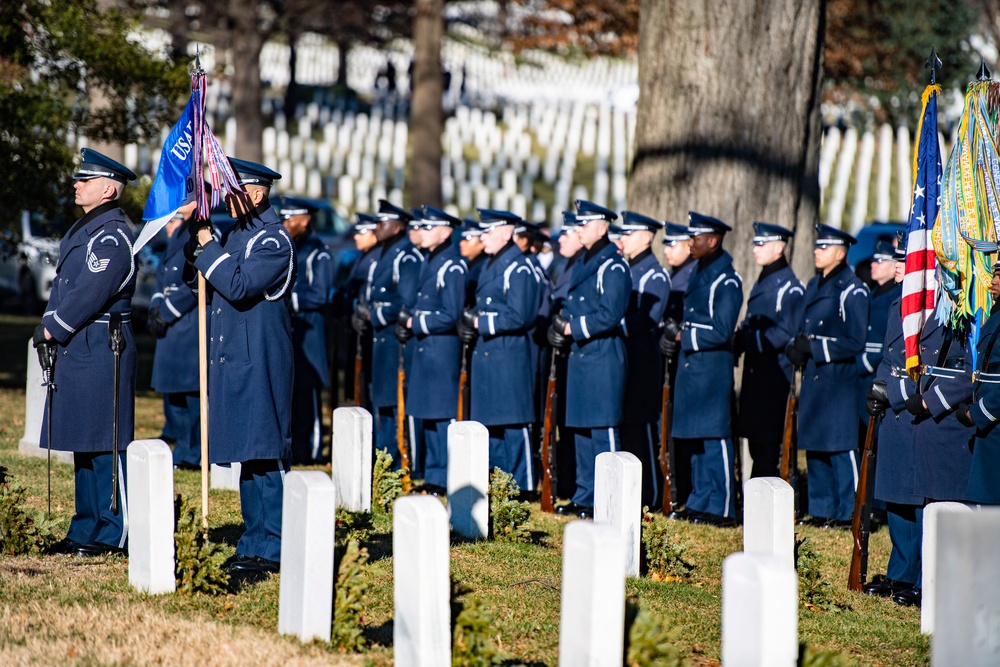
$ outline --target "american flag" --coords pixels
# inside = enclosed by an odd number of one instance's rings
[[[927,86],[922,96],[923,106],[914,154],[914,184],[910,214],[906,232],[906,256],[901,305],[907,371],[913,376],[920,363],[919,348],[919,335],[927,319],[932,316],[935,306],[935,295],[938,285],[935,273],[936,261],[931,235],[939,211],[942,167],[938,137],[937,108],[936,100],[941,88],[934,84]]]

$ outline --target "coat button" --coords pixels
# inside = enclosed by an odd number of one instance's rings
[[[226,358],[222,357],[220,359],[220,364],[224,364],[225,363],[225,359]]]
[[[489,357],[489,352],[484,352],[484,357],[487,358]]]

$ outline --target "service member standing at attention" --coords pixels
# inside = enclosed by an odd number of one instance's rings
[[[165,423],[164,431],[172,434],[176,441],[173,452],[173,461],[176,468],[192,470],[199,469],[201,461],[200,438],[200,408],[198,354],[191,354],[198,346],[197,311],[197,297],[183,279],[186,260],[183,249],[190,236],[189,230],[190,218],[195,214],[196,202],[192,201],[183,206],[165,228],[168,237],[167,246],[157,270],[157,290],[151,298],[147,320],[147,329],[157,338],[152,371],[151,385],[154,390],[163,394]]]
[[[479,278],[488,256],[485,252],[481,238],[482,232],[477,221],[465,219],[460,230],[459,251],[466,263],[467,269],[466,294],[466,306],[472,307],[475,303],[475,296]]]
[[[656,424],[660,418],[663,375],[662,357],[658,345],[660,326],[671,290],[670,279],[651,250],[654,233],[664,225],[654,219],[628,211],[622,211],[622,241],[623,252],[631,271],[632,290],[623,324],[627,363],[625,393],[621,429],[622,450],[635,454],[643,464],[642,503],[653,507],[660,498],[660,471],[657,460],[659,435]]]
[[[621,421],[626,369],[625,347],[620,324],[627,311],[632,284],[630,271],[615,246],[607,238],[609,224],[618,217],[615,212],[587,201],[577,200],[577,234],[585,250],[583,257],[574,264],[568,293],[561,312],[553,316],[548,338],[553,347],[568,347],[565,424],[574,441],[576,453],[576,487],[571,503],[557,507],[557,514],[593,518],[594,478],[597,454],[621,449],[618,428]]]
[[[396,327],[397,338],[415,347],[406,399],[406,411],[421,428],[426,451],[423,492],[438,495],[446,495],[448,457],[447,426],[457,418],[458,390],[462,346],[457,334],[457,325],[464,309],[467,273],[464,260],[451,242],[452,230],[461,224],[458,219],[437,208],[425,206],[420,209],[421,216],[410,223],[410,227],[419,231],[418,247],[428,254],[421,270],[415,303],[412,310],[403,309]]]
[[[342,322],[344,318],[351,318],[358,302],[364,299],[370,271],[377,258],[378,243],[375,235],[376,221],[375,216],[357,212],[353,236],[356,248],[361,252],[353,264],[345,287],[336,291],[334,295],[334,313],[337,321]],[[366,326],[361,334],[352,327],[338,331],[338,350],[344,350],[341,366],[344,370],[345,395],[353,398],[359,406],[371,408],[369,389],[371,374],[371,332]],[[360,338],[363,376],[360,381],[362,396],[360,400],[353,395],[355,387],[355,359]]]
[[[864,352],[858,355],[857,362],[862,398],[870,386],[883,355],[883,346],[891,304],[901,296],[901,284],[896,282],[894,278],[897,263],[894,259],[894,248],[888,239],[881,239],[876,242],[874,254],[870,264],[871,278],[875,285],[870,293],[869,318]],[[861,410],[860,417],[863,428],[867,423],[868,415],[866,410]]]
[[[534,490],[528,425],[534,420],[533,389],[529,334],[537,313],[538,280],[525,255],[512,241],[513,227],[522,220],[511,212],[479,208],[482,243],[489,258],[481,273],[473,308],[464,310],[460,321],[459,336],[468,345],[473,346],[471,376],[471,419],[487,426],[490,440],[490,468],[498,467],[512,475],[522,490]]]
[[[330,376],[326,345],[325,310],[330,300],[334,268],[329,250],[324,242],[313,233],[312,222],[315,210],[308,202],[282,196],[278,198],[276,209],[295,245],[298,269],[291,296],[293,347],[295,360],[292,432],[292,463],[309,465],[320,462],[322,442],[322,390],[330,385]]]
[[[801,328],[803,286],[790,268],[784,253],[787,242],[794,233],[783,227],[761,222],[754,222],[753,251],[755,262],[763,268],[749,295],[746,315],[734,338],[737,360],[743,355],[743,372],[739,408],[738,435],[748,439],[750,453],[753,463],[751,477],[778,476],[786,405],[793,370],[783,350]]]
[[[368,331],[369,326],[373,328],[371,394],[375,423],[375,449],[386,449],[393,458],[395,468],[401,465],[397,439],[398,372],[400,344],[393,332],[403,307],[411,307],[415,301],[419,277],[424,258],[407,237],[407,226],[413,217],[409,212],[384,200],[380,200],[375,234],[380,246],[377,259],[370,271],[364,299],[359,301],[352,322],[359,333]],[[407,350],[405,364],[408,375],[412,351]]]
[[[868,290],[849,267],[846,261],[848,246],[855,242],[854,237],[838,229],[821,224],[816,226],[817,233],[814,260],[818,273],[808,283],[803,301],[803,329],[786,348],[786,354],[793,365],[803,367],[798,424],[798,448],[806,452],[808,483],[808,511],[812,518],[803,522],[815,525],[848,526],[852,517],[858,470],[857,459],[858,439],[857,412],[862,400],[857,378],[856,356],[864,351],[869,313]]]
[[[741,279],[733,267],[731,256],[722,249],[723,235],[732,228],[714,218],[690,211],[687,231],[691,238],[691,255],[697,262],[697,268],[691,277],[684,298],[684,321],[666,320],[660,348],[668,359],[676,355],[678,366],[671,433],[678,445],[691,452],[692,489],[680,518],[716,525],[728,525],[735,522],[734,449],[732,438],[731,407],[733,387],[733,357],[732,340],[743,299]]]
[[[268,198],[271,185],[281,175],[262,165],[233,158],[229,160],[246,194],[227,197],[230,215],[237,223],[216,242],[209,227],[200,227],[184,249],[190,263],[203,274],[210,289],[209,394],[210,463],[241,462],[240,503],[246,529],[226,565],[231,573],[252,576],[280,570],[283,479],[291,454],[291,404],[294,368],[290,303],[296,268],[295,247]]]
[[[60,256],[46,311],[34,333],[33,342],[41,357],[50,346],[55,346],[54,382],[57,388],[51,406],[51,449],[74,452],[75,510],[67,536],[53,547],[52,552],[84,556],[95,556],[126,551],[128,516],[125,489],[125,448],[133,440],[136,351],[131,323],[131,300],[135,290],[135,265],[132,253],[134,238],[132,225],[118,204],[126,184],[137,177],[127,167],[95,151],[84,147],[80,168],[74,175],[75,203],[85,212],[60,241]],[[121,356],[118,412],[114,416],[114,354],[108,345],[112,330],[119,331],[125,344]],[[118,424],[119,461],[113,459],[114,419]],[[43,417],[40,443],[48,443],[48,419]],[[111,499],[117,493],[118,512],[110,511]],[[118,489],[113,484],[115,466],[118,470]]]

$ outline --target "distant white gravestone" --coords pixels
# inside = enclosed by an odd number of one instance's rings
[[[333,601],[336,492],[332,479],[322,471],[297,471],[284,474],[282,515],[281,566],[278,630],[280,634],[296,635],[303,643],[315,639],[329,641],[331,634],[331,620]]]
[[[239,491],[239,484],[241,473],[241,462],[234,462],[227,465],[210,464],[210,485],[212,489],[223,490],[232,490]]]
[[[451,644],[449,582],[449,536],[447,512],[439,500],[432,496],[406,496],[395,501],[393,509],[394,645],[394,663],[396,667],[449,667],[451,663]]]
[[[798,603],[798,581],[794,567],[778,556],[752,553],[735,553],[726,557],[723,563],[722,588],[722,636],[721,657],[724,667],[795,667],[798,655],[797,619]]]
[[[368,411],[360,407],[339,407],[333,411],[332,454],[332,476],[337,489],[337,497],[338,505],[350,511],[371,511],[372,479],[372,447],[373,419]]]
[[[129,582],[137,591],[154,594],[175,592],[173,465],[171,449],[163,440],[140,440],[131,442],[127,449],[126,505],[129,517],[128,536],[129,568]]]
[[[40,440],[47,390],[42,384],[42,374],[37,352],[29,339],[27,347],[27,365],[25,393],[25,430],[22,438],[19,443],[19,453],[30,456],[47,457],[49,452],[40,445]],[[74,460],[72,452],[53,450],[51,454],[53,459],[62,462],[72,464]]]
[[[476,539],[487,537],[489,521],[489,436],[487,428],[478,422],[466,421],[451,423],[448,428],[448,457],[447,480],[448,510],[452,527],[456,532],[466,537]]]
[[[625,543],[618,530],[609,525],[574,520],[564,530],[564,546],[559,646],[559,666],[621,667],[624,638],[625,585]]]
[[[790,566],[794,567],[794,491],[788,483],[777,477],[762,477],[748,480],[744,486],[744,551],[748,553],[757,553],[774,555],[779,557]]]
[[[607,523],[614,527],[624,540],[625,548],[626,577],[639,577],[640,546],[642,511],[641,495],[642,483],[642,463],[636,456],[628,452],[605,452],[597,455],[595,465],[594,506],[594,523]]]
[[[921,606],[921,633],[926,634],[934,634],[937,581],[937,560],[939,536],[938,528],[942,520],[953,513],[958,512],[970,513],[974,511],[972,507],[958,502],[934,502],[925,506],[923,510],[921,555],[921,583],[922,587]]]

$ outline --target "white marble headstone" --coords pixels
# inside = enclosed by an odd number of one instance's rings
[[[175,592],[173,465],[171,449],[163,440],[140,440],[131,442],[127,449],[126,504],[128,515],[129,582],[138,591],[153,594]]]
[[[788,483],[777,477],[759,477],[748,480],[744,486],[744,552],[777,555],[790,566],[794,567],[794,491]]]
[[[331,622],[334,580],[334,553],[336,492],[332,479],[320,471],[295,471],[284,474],[282,515],[281,566],[278,629],[279,634],[296,635],[303,643],[315,639],[329,641],[331,634]]]
[[[452,528],[461,535],[475,539],[487,537],[489,521],[489,433],[485,426],[475,420],[451,423],[448,428],[448,457],[447,480],[448,510]]]
[[[232,490],[239,491],[239,484],[241,473],[241,462],[234,462],[227,465],[210,464],[210,485],[212,489],[223,490]]]
[[[29,339],[27,347],[27,365],[25,393],[25,430],[18,449],[19,453],[30,456],[47,457],[48,453],[46,448],[41,447],[40,442],[47,390],[42,384],[42,374],[37,352]],[[53,450],[51,454],[53,459],[62,462],[72,464],[74,460],[72,452]]]
[[[636,456],[628,452],[603,452],[596,457],[594,491],[594,522],[611,524],[619,533],[624,541],[625,547],[626,577],[639,577],[640,546],[642,511],[641,493],[642,485],[642,463]]]
[[[798,607],[798,581],[794,567],[778,556],[753,553],[734,553],[725,558],[723,564],[722,587],[722,635],[721,660],[726,667],[793,667],[797,664],[798,648],[797,615]]]
[[[360,407],[339,407],[333,411],[332,456],[332,475],[337,489],[338,505],[350,511],[371,511],[372,447],[373,419],[368,411]]]
[[[921,621],[921,633],[934,634],[937,582],[937,561],[939,538],[939,527],[942,521],[954,513],[970,513],[974,511],[972,507],[958,502],[934,502],[925,506],[923,510],[921,556],[921,582],[922,588]]]

